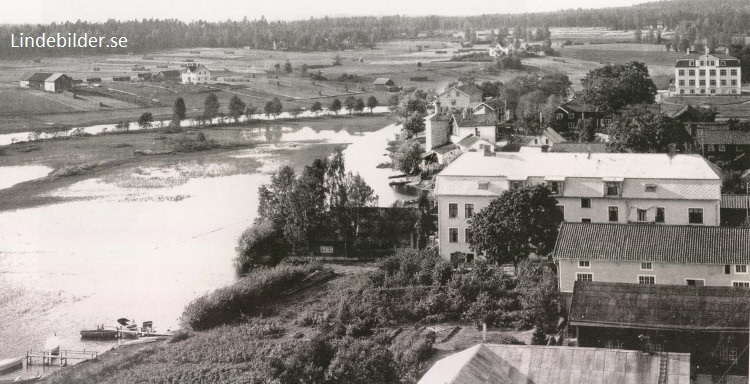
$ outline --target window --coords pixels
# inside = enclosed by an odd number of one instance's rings
[[[471,239],[471,230],[468,226],[466,229],[465,227],[465,242],[467,242],[468,244],[470,237]]]
[[[691,60],[690,62],[689,60],[689,66],[695,66],[695,61]]]
[[[694,89],[690,89],[690,94],[694,94],[695,92],[695,90]]]
[[[516,189],[521,188],[524,186],[524,182],[522,181],[511,181],[510,184],[510,188],[512,189]]]
[[[725,265],[724,272],[726,274],[730,274],[731,272],[731,266],[729,265]]]
[[[556,208],[559,212],[561,217],[564,219],[565,215],[565,207],[562,205],[556,205]]]
[[[638,283],[644,285],[651,285],[655,284],[655,277],[653,276],[638,275]]]
[[[608,209],[608,220],[611,222],[617,222],[619,221],[618,212],[618,207],[614,206],[610,206]]]
[[[456,203],[449,203],[449,218],[457,218],[458,216],[458,204]]]
[[[705,76],[705,70],[701,69],[700,71],[699,69],[699,76]]]
[[[699,80],[699,85],[701,86],[705,86],[706,82],[705,84],[705,80]]]
[[[656,209],[655,222],[658,223],[665,223],[665,208],[661,207],[657,207]]]
[[[725,76],[726,75],[726,71],[725,69],[721,69],[723,70],[719,70],[721,71],[719,72],[721,76]]]
[[[736,86],[737,84],[737,80],[731,80],[731,84],[732,86]]]
[[[731,76],[735,76],[737,75],[737,71],[736,69],[732,69],[730,72]]]
[[[652,262],[641,262],[640,270],[653,270],[653,267]]]
[[[617,182],[607,182],[606,185],[606,196],[619,196],[619,183]]]
[[[706,65],[705,64],[705,62],[701,60],[699,65],[702,66]],[[702,69],[701,71],[703,71]]]
[[[689,219],[689,223],[692,224],[703,224],[703,209],[701,208],[690,208],[688,209]]]
[[[710,152],[716,151],[715,150],[715,146],[713,145],[708,145],[707,147],[707,151]]]
[[[710,89],[710,93],[713,94],[717,93],[716,92],[716,90],[714,89]]]
[[[478,189],[483,190],[487,190],[489,186],[489,182],[485,182],[482,181],[478,182]]]
[[[695,70],[689,70],[689,76],[694,76],[695,74]]]
[[[725,152],[726,150],[726,149],[725,145],[719,145],[719,149],[718,147],[719,152]]]
[[[561,194],[562,188],[562,183],[559,181],[551,181],[547,183],[552,194]]]
[[[747,265],[735,265],[735,273],[738,274],[747,274]]]
[[[568,116],[569,120],[574,120],[575,118],[575,114],[573,113],[569,113]]]
[[[465,204],[465,217],[468,218],[472,218],[474,214],[474,204]]]
[[[591,223],[591,219],[589,218],[582,218],[581,221],[583,223]]]
[[[686,285],[691,286],[704,286],[705,284],[705,280],[703,279],[685,279],[686,283]]]
[[[680,76],[686,75],[685,74],[685,70],[679,70],[678,72]]]
[[[713,79],[709,81],[709,85],[711,86],[715,86],[716,84],[716,80],[713,80]]]
[[[449,242],[452,243],[458,243],[458,228],[449,228]]]
[[[590,261],[588,260],[579,260],[579,268],[590,268],[591,266]]]
[[[646,184],[645,187],[645,192],[656,192],[656,185],[654,184]]]
[[[689,80],[689,85],[691,86],[695,86],[695,80]]]
[[[721,81],[720,79],[720,85],[724,86],[728,85],[727,84],[726,80],[722,79]]]
[[[593,281],[593,274],[589,273],[577,273],[576,276],[577,276],[576,281],[589,282]]]
[[[710,76],[714,76],[716,75],[716,71],[714,69],[710,69],[712,70],[709,70],[709,74]]]
[[[647,210],[643,209],[637,209],[637,221],[640,222],[645,222],[647,219]]]
[[[568,125],[568,129],[574,129],[576,125],[574,122],[569,122]]]
[[[685,85],[685,81],[683,80],[679,80],[679,84],[680,86],[684,86]]]
[[[720,349],[719,354],[720,357],[722,361],[727,362],[733,362],[738,359],[737,349],[736,347],[730,346],[725,346]]]
[[[581,208],[591,208],[591,199],[589,198],[581,198]]]
[[[750,282],[746,281],[733,281],[732,284],[733,287],[738,288],[750,288]]]
[[[720,66],[726,66],[726,61],[722,60],[720,62]],[[725,71],[726,70],[722,70],[723,73],[721,74],[724,75],[725,73]]]

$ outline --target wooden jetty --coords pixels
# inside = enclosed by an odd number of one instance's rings
[[[67,366],[69,361],[79,361],[94,360],[98,358],[98,352],[93,351],[65,350],[61,350],[57,353],[52,353],[49,351],[27,351],[26,356],[26,365],[29,366],[34,364],[35,360],[45,366],[53,365],[53,359],[57,359],[60,366]]]

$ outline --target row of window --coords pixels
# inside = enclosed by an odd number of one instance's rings
[[[728,149],[731,149],[731,145],[717,145],[709,144],[711,145],[707,145],[707,151],[709,152],[715,152],[718,146],[718,152],[724,152]],[[743,146],[741,145],[737,145],[736,147],[736,151],[741,152],[743,151]]]
[[[740,265],[734,265],[735,274],[748,274],[748,270],[747,265]],[[640,262],[640,270],[653,270],[653,262]],[[591,268],[591,260],[579,260],[578,265],[579,268]],[[731,265],[725,265],[725,274],[730,274],[731,269]]]
[[[448,203],[448,212],[449,218],[458,218],[458,203]],[[466,203],[464,206],[464,218],[472,218],[474,214],[474,204]]]
[[[726,86],[727,84],[727,80],[723,79],[718,83],[722,86]],[[716,86],[717,84],[716,80],[709,80],[709,85],[712,86]],[[704,80],[699,80],[698,83],[701,87],[706,85],[706,81]],[[695,80],[689,80],[688,83],[689,86],[695,86],[696,82]],[[679,85],[684,87],[686,83],[685,80],[679,80]],[[731,80],[730,83],[733,86],[737,86],[737,80]]]
[[[695,93],[705,94],[707,89],[701,88],[697,90],[700,92],[696,92],[696,89],[692,88],[690,88],[688,93],[691,94],[697,94]],[[725,93],[728,94],[736,94],[738,93],[736,88],[731,88],[733,89],[724,90],[720,90],[719,94]],[[709,91],[710,94],[717,94],[717,90],[713,88],[712,87]],[[680,94],[685,94],[687,90],[683,89],[680,89]]]
[[[651,275],[637,275],[638,284],[646,285],[655,285],[655,276]],[[580,273],[580,272],[576,274],[576,281],[590,282],[594,281],[593,274],[591,273]],[[691,286],[705,286],[705,279],[685,279],[686,285]],[[750,288],[750,281],[732,281],[732,286],[736,288]]]
[[[708,84],[711,86],[715,86],[717,85],[717,81],[715,80],[709,80]],[[706,81],[704,80],[699,80],[698,83],[699,86],[704,86],[706,85]],[[726,86],[727,84],[727,80],[722,80],[718,83],[722,86]],[[737,80],[731,80],[730,83],[733,87],[737,85]],[[691,86],[695,86],[695,80],[689,80],[688,83]],[[685,81],[680,79],[679,83],[680,87],[685,85]]]
[[[459,241],[459,229],[457,228],[449,228],[449,243],[458,243]],[[464,237],[465,243],[466,241],[467,243],[471,233],[470,228],[467,227],[465,230]]]
[[[699,76],[705,76],[707,70],[701,69],[697,71]],[[722,68],[719,72],[719,76],[726,76],[728,71]],[[715,76],[717,71],[711,68],[708,72],[710,76]],[[736,69],[732,69],[729,74],[732,76],[737,76],[738,72]],[[688,70],[687,72],[688,76],[695,76],[695,70]],[[679,76],[683,76],[686,74],[686,70],[679,70],[678,73]]]

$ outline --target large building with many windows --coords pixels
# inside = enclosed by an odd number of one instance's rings
[[[658,154],[507,152],[489,153],[469,152],[460,156],[437,175],[434,193],[438,206],[438,231],[440,254],[447,259],[461,257],[464,253],[468,261],[475,258],[467,241],[471,217],[508,189],[539,184],[546,185],[556,197],[565,222],[623,223],[649,223],[673,225],[699,225],[718,226],[720,222],[721,180],[719,170],[698,154]]]
[[[675,67],[675,93],[679,95],[741,95],[741,69],[739,60],[731,55],[719,53],[707,53],[701,54],[692,52],[677,60]]]

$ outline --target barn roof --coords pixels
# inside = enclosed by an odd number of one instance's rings
[[[25,80],[29,81],[42,82],[44,81],[51,76],[52,76],[52,73],[44,73],[39,72],[26,76],[25,75]]]
[[[53,74],[44,81],[47,82],[53,82],[63,77],[68,77],[68,76],[62,73],[55,73]]]
[[[392,82],[393,81],[389,78],[377,78],[373,83],[373,85],[389,85],[388,83]]]
[[[740,289],[732,287],[640,284],[593,282],[575,282],[569,320],[572,326],[588,326],[645,329],[660,329],[709,332],[748,332],[748,314],[750,310],[750,289]]]
[[[442,359],[435,363],[417,384],[457,384],[490,383],[497,384],[524,383],[549,384],[585,382],[590,383],[621,383],[625,384],[654,383],[659,381],[661,356],[644,354],[639,351],[632,351],[611,349],[544,346],[480,344]],[[668,366],[668,382],[676,384],[690,384],[690,355],[685,353],[670,353],[665,356]]]
[[[646,261],[680,263],[737,264],[750,264],[750,228],[682,225],[580,223],[563,222],[560,227],[553,255],[558,259],[577,259],[631,261]]]

